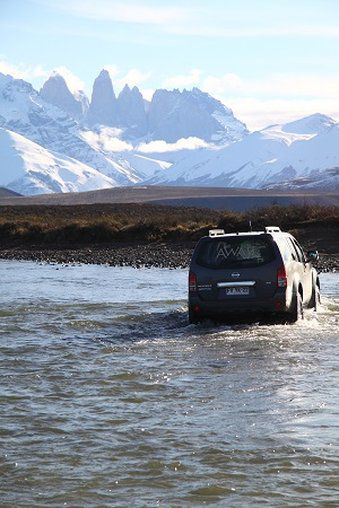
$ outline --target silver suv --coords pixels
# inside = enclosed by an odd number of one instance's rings
[[[303,308],[312,307],[316,310],[320,300],[320,284],[318,275],[311,263],[319,258],[317,251],[310,251],[305,255],[301,246],[293,236],[281,231],[279,227],[269,226],[262,231],[225,234],[224,230],[210,230],[208,237],[201,238],[195,248],[190,265],[189,278],[189,323],[196,323],[208,318],[225,321],[232,320],[240,315],[257,318],[261,314],[282,318],[286,322],[294,322],[303,317]]]

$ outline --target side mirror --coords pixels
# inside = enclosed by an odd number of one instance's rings
[[[312,250],[307,252],[307,261],[310,262],[315,262],[319,260],[319,254],[317,250]]]

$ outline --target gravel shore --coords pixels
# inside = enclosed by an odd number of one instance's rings
[[[0,259],[13,260],[27,260],[39,262],[66,264],[104,264],[112,266],[131,266],[136,268],[147,267],[170,268],[187,268],[194,248],[194,244],[135,244],[131,245],[119,244],[104,246],[100,246],[54,249],[37,247],[23,248],[22,247],[0,248]],[[321,253],[320,260],[317,264],[316,267],[319,272],[326,272],[339,271],[339,255],[331,254]]]
[[[87,264],[106,264],[112,266],[131,266],[136,268],[147,267],[170,268],[184,268],[188,266],[193,250],[193,246],[161,244],[141,244],[139,245],[124,245],[84,247],[59,249],[50,249],[34,248],[24,249],[20,247],[0,249],[0,259],[15,260],[29,260],[33,261],[66,264],[78,263]]]

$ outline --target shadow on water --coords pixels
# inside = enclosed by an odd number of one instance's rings
[[[78,335],[66,338],[64,340],[84,339],[93,342],[117,344],[120,343],[134,343],[145,340],[150,341],[160,339],[166,339],[177,338],[186,333],[193,327],[189,324],[186,309],[179,309],[169,312],[141,313],[133,315],[126,315],[113,318],[110,325],[104,332],[97,336],[93,336],[93,331],[87,334],[85,331],[83,335]]]
[[[143,341],[170,340],[185,340],[189,338],[201,338],[218,337],[226,339],[261,336],[276,337],[299,335],[298,336],[306,335],[312,331],[329,331],[339,324],[339,305],[328,298],[317,314],[311,309],[305,311],[305,318],[297,323],[291,324],[268,317],[246,317],[237,318],[225,322],[206,320],[198,324],[189,324],[187,309],[183,307],[170,311],[129,314],[114,317],[106,328],[97,335],[93,335],[93,330],[63,339],[68,340],[79,339],[97,343],[116,344],[131,344]]]

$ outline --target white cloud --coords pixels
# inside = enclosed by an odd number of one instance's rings
[[[5,59],[0,59],[0,72],[4,74],[8,74],[12,76],[17,79],[22,79],[27,80],[44,77],[45,79],[48,75],[49,71],[45,69],[40,65],[29,65],[22,63],[20,63],[17,65],[12,64]]]
[[[237,75],[232,73],[228,73],[219,77],[217,76],[208,76],[204,78],[201,84],[202,88],[212,94],[218,94],[223,93],[227,91],[232,90],[232,91],[242,89],[243,85],[241,78]]]
[[[198,69],[192,69],[188,74],[184,75],[176,75],[168,78],[163,81],[162,86],[165,88],[189,88],[198,85],[200,81],[202,72]]]
[[[310,7],[305,8],[305,2],[294,2],[293,6],[285,2],[273,2],[267,7],[268,0],[261,2],[256,2],[252,0],[242,0],[240,9],[237,2],[228,1],[216,8],[206,2],[180,2],[185,6],[172,5],[168,2],[158,2],[146,0],[30,0],[48,7],[53,7],[72,15],[86,19],[108,21],[120,23],[150,24],[168,34],[187,37],[226,38],[255,38],[300,37],[339,38],[339,27],[335,20],[338,13],[336,0],[330,0],[331,8],[323,7],[320,1],[312,2]]]
[[[63,66],[59,66],[53,70],[51,74],[56,73],[56,74],[60,74],[65,80],[70,91],[74,93],[80,90],[84,90],[85,89],[85,85],[83,81],[77,76],[70,71],[67,67]]]
[[[71,72],[67,67],[63,66],[56,67],[52,70],[43,68],[41,65],[30,65],[23,63],[13,64],[4,59],[0,59],[0,71],[4,74],[8,74],[17,79],[22,79],[35,82],[41,82],[41,78],[44,80],[54,73],[60,74],[65,80],[70,90],[73,92],[84,90],[85,86],[82,80]]]
[[[238,24],[234,27],[226,26],[218,26],[211,24],[196,23],[189,26],[181,24],[173,25],[169,25],[165,27],[165,31],[170,34],[189,37],[226,38],[236,38],[279,37],[311,37],[334,38],[339,38],[339,26],[298,25],[292,26],[283,26],[278,24],[269,26],[255,27],[254,23],[250,26],[242,26]]]
[[[337,100],[339,91],[339,74],[324,75],[314,74],[276,74],[263,76],[259,78],[245,78],[233,73],[228,73],[221,75],[209,75],[205,76],[200,70],[193,70],[188,74],[169,77],[161,84],[167,88],[180,87],[178,88],[197,86],[203,90],[218,98],[228,105],[230,97],[239,97],[267,100],[275,99],[278,100],[299,98],[303,100],[308,99]]]
[[[105,65],[103,68],[108,71],[110,76],[112,80],[118,75],[119,71],[118,67],[114,65],[110,64],[109,65]]]
[[[119,89],[123,88],[124,85],[127,84],[131,87],[135,86],[139,86],[142,83],[146,81],[150,78],[151,74],[150,72],[144,72],[139,70],[139,69],[134,68],[129,70],[126,74],[119,78],[115,76],[114,82],[114,86],[115,86]]]
[[[337,97],[339,88],[339,74],[328,75],[308,74],[276,74],[254,79],[253,78],[245,79],[235,74],[228,74],[221,76],[208,76],[201,81],[200,85],[202,89],[216,95],[231,92],[246,95],[250,94],[264,96],[283,96],[318,97]]]
[[[4,58],[0,58],[0,72],[10,75],[18,79],[24,79],[38,86],[41,86],[41,82],[45,80],[54,73],[60,74],[65,80],[70,90],[75,93],[81,90],[86,90],[86,86],[84,82],[69,69],[65,66],[57,66],[53,70],[44,68],[40,65],[30,65],[22,63],[16,65],[9,62]],[[144,72],[137,68],[133,68],[124,73],[116,65],[108,64],[103,67],[109,72],[115,88],[119,90],[127,83],[130,87],[139,86],[151,78],[151,72]],[[144,89],[148,97],[153,95],[154,90]],[[89,84],[89,90],[93,87]]]
[[[199,138],[195,137],[190,137],[188,138],[183,138],[179,139],[176,143],[168,143],[162,140],[153,141],[149,143],[143,143],[136,147],[136,150],[143,153],[159,153],[175,151],[182,150],[193,150],[195,149],[210,146],[205,141]]]
[[[121,130],[107,127],[108,128],[103,128],[98,132],[88,131],[82,132],[82,137],[93,147],[97,149],[103,150],[107,152],[118,152],[129,151],[133,150],[133,146],[126,142],[116,137],[121,134]]]
[[[246,88],[251,87],[252,93],[267,93],[281,95],[299,96],[304,97],[308,96],[323,97],[338,97],[339,83],[339,74],[328,75],[310,74],[301,75],[291,74],[274,75],[264,81],[264,80],[249,82]]]
[[[250,78],[246,79],[234,74],[227,74],[222,76],[208,76],[201,80],[200,87],[204,90],[220,100],[226,105],[231,108],[236,116],[245,122],[250,129],[259,129],[273,123],[282,123],[318,112],[339,118],[339,74],[328,75],[292,74],[286,74],[263,76],[259,79]]]
[[[170,89],[174,86],[184,86],[195,85],[219,99],[227,106],[232,108],[234,114],[248,125],[249,129],[259,129],[273,123],[282,123],[318,112],[326,114],[335,118],[339,118],[339,74],[328,75],[308,74],[278,74],[263,76],[259,78],[245,78],[233,73],[228,73],[217,76],[209,75],[205,76],[201,73],[191,73],[186,76],[180,76],[169,78],[164,82]],[[189,76],[196,78],[190,82]]]
[[[232,108],[235,115],[247,124],[248,128],[251,130],[261,129],[269,125],[283,123],[307,116],[314,113],[320,113],[325,114],[339,120],[339,97],[335,102],[331,99],[322,98],[308,99],[270,99],[247,97],[233,97],[223,101]]]
[[[90,19],[141,24],[164,25],[168,23],[180,21],[186,17],[186,9],[168,6],[152,4],[148,5],[144,2],[140,2],[136,1],[132,2],[127,0],[123,1],[101,0],[39,0],[39,3],[50,6],[51,4],[55,7],[74,15]]]
[[[154,88],[143,88],[142,87],[141,92],[145,100],[146,99],[147,101],[151,101],[154,94],[155,90]]]

